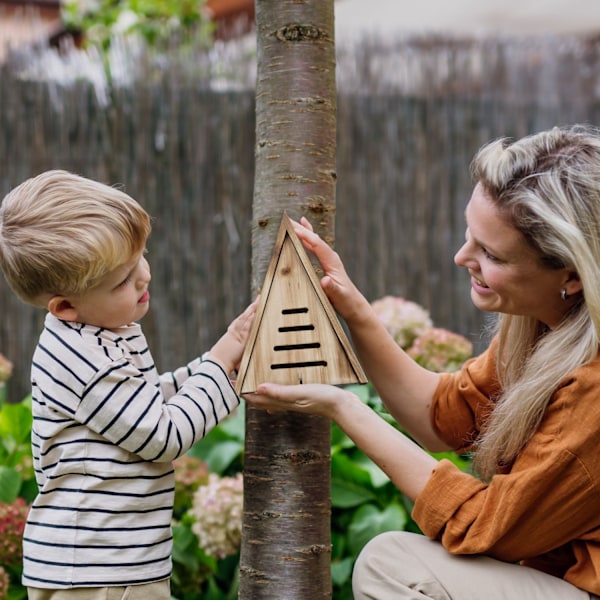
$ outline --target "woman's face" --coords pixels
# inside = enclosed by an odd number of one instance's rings
[[[541,265],[538,253],[526,242],[521,233],[502,217],[479,183],[474,190],[465,212],[467,226],[464,245],[457,252],[454,259],[456,264],[467,269],[471,277],[471,299],[479,310],[533,317],[552,328],[559,324],[571,303],[561,298],[561,289],[566,288],[567,294],[571,295],[581,290],[581,284],[569,269],[550,269]]]

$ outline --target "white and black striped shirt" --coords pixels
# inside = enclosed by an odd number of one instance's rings
[[[176,371],[159,376],[140,326],[136,324],[113,331],[82,324],[61,321],[49,314],[33,357],[32,374],[33,420],[32,443],[34,465],[39,491],[29,514],[23,540],[24,556],[23,585],[42,588],[95,587],[130,585],[156,581],[169,577],[171,570],[171,524],[174,490],[173,459],[183,454],[238,405],[239,400],[226,374],[218,364],[198,358]]]

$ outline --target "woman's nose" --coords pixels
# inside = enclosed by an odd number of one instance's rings
[[[468,251],[468,242],[465,242],[457,251],[454,256],[454,263],[458,266],[466,267],[469,254]]]

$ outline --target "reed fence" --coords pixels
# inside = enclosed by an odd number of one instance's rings
[[[599,122],[600,64],[596,40],[572,38],[460,40],[426,37],[384,43],[366,39],[354,48],[338,48],[338,110],[336,247],[354,280],[370,300],[389,294],[404,296],[427,307],[436,325],[465,334],[480,348],[484,317],[470,303],[467,275],[453,264],[453,255],[464,238],[464,209],[472,188],[468,170],[471,157],[484,142],[499,136],[517,137],[556,125],[577,122]],[[254,98],[251,57],[236,67],[245,73],[237,82],[190,77],[181,66],[160,70],[150,66],[128,85],[78,77],[56,78],[49,66],[74,59],[36,55],[0,66],[0,197],[26,178],[50,168],[63,168],[111,184],[117,184],[141,202],[155,219],[148,252],[153,274],[151,308],[143,323],[159,368],[169,370],[209,347],[250,299],[250,237],[254,168]],[[29,363],[45,314],[16,300],[2,279],[0,283],[0,351],[16,364],[8,396],[16,401],[28,392]]]

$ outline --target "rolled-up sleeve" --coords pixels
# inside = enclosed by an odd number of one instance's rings
[[[443,375],[433,398],[431,413],[432,424],[441,438],[456,451],[463,452],[468,451],[479,434],[484,421],[493,408],[495,397],[500,393],[496,375],[496,345],[494,341],[483,354],[467,362],[460,371]]]
[[[600,560],[600,514],[597,509],[600,496],[600,463],[597,450],[597,433],[600,428],[600,406],[597,401],[597,390],[600,383],[600,360],[580,368],[563,381],[552,397],[539,427],[512,464],[486,482],[462,471],[448,460],[440,461],[414,503],[413,518],[426,536],[440,540],[448,551],[459,554],[486,554],[509,562],[520,561],[564,578],[589,590],[590,569],[594,568],[594,560]],[[464,367],[459,373],[444,376],[436,392],[431,414],[440,435],[457,450],[469,446],[469,437],[478,433],[498,391],[495,379],[491,374],[495,372],[493,352],[488,352]]]

